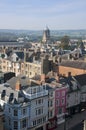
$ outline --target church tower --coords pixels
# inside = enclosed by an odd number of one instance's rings
[[[50,39],[50,31],[48,27],[47,26],[43,33],[43,37],[42,41],[43,43],[47,43]]]

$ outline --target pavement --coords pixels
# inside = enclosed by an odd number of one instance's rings
[[[83,130],[83,122],[80,122],[80,123],[73,127],[68,130]]]
[[[72,118],[67,118],[64,124],[64,123],[58,126],[58,128],[56,130],[74,130],[75,129],[75,130],[79,130],[78,127],[81,128],[80,130],[82,130],[82,128],[81,127],[83,127],[83,123],[82,124],[83,120],[86,120],[86,110],[82,112],[79,113],[76,113],[75,115],[72,116]],[[81,123],[82,125],[80,125]],[[80,127],[79,126],[80,125]]]

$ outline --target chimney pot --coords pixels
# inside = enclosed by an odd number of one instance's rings
[[[15,90],[19,91],[21,89],[21,85],[19,79],[16,83]]]

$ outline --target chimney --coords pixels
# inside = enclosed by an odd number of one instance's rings
[[[68,77],[71,77],[71,72],[68,72]]]
[[[24,47],[24,62],[26,62],[26,49]]]
[[[44,82],[45,82],[45,74],[41,74],[41,81]]]
[[[21,85],[19,79],[16,83],[15,90],[19,91],[21,89]]]

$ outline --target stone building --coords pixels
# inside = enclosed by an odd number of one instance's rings
[[[64,61],[59,65],[58,70],[59,74],[66,76],[70,75],[69,74],[70,72],[72,76],[83,74],[85,74],[86,72],[86,62],[82,61]]]
[[[50,31],[48,27],[47,26],[43,33],[43,37],[42,41],[43,43],[47,43],[50,39]]]

